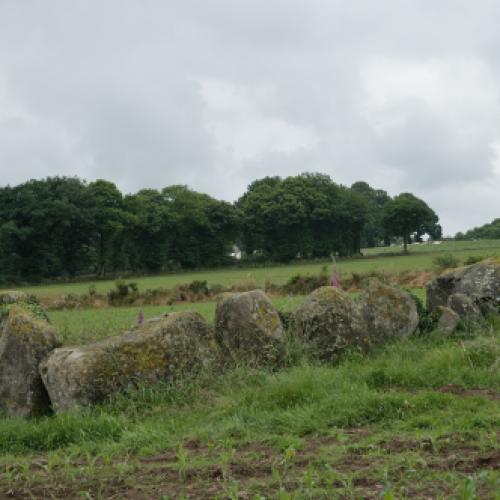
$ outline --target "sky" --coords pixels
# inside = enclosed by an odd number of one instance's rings
[[[349,186],[360,179],[393,195],[409,191],[422,198],[439,214],[445,235],[456,233],[500,217],[500,4],[499,0],[168,0],[0,0],[0,185],[12,185],[49,176],[77,176],[90,181],[100,177],[114,182],[125,193],[179,183],[228,201],[236,200],[253,180],[269,175],[289,176],[307,171],[328,173],[335,182]]]

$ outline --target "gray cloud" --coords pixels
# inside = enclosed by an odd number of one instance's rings
[[[89,179],[102,177],[115,181],[125,192],[180,182],[230,200],[239,196],[251,180],[266,175],[289,175],[308,170],[325,172],[344,185],[362,179],[393,194],[409,190],[429,201],[441,216],[445,231],[451,233],[498,217],[500,129],[500,33],[497,28],[500,6],[497,1],[421,0],[340,1],[188,0],[181,2],[110,0],[106,1],[76,0],[70,3],[63,0],[19,2],[0,0],[0,167],[2,184],[23,182],[29,178],[50,175],[77,175]]]

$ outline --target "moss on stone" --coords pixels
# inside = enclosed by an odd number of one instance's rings
[[[63,411],[75,405],[86,406],[99,402],[110,396],[117,390],[139,383],[153,384],[159,381],[169,381],[183,375],[187,372],[193,372],[205,364],[210,354],[209,342],[211,338],[210,330],[202,316],[197,313],[183,312],[161,316],[134,328],[120,336],[113,337],[97,343],[80,347],[56,349],[41,366],[41,373],[57,411]]]

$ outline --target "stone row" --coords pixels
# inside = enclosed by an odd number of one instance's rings
[[[287,328],[264,292],[260,290],[221,296],[217,304],[214,328],[196,312],[178,312],[163,315],[136,326],[124,333],[89,345],[61,347],[61,340],[41,309],[34,301],[23,294],[11,292],[0,294],[0,412],[6,416],[32,417],[53,412],[63,412],[77,406],[88,407],[105,401],[118,391],[164,382],[169,383],[186,375],[195,376],[202,370],[221,370],[242,362],[254,366],[279,367],[286,358],[289,338],[297,339],[321,360],[333,361],[347,351],[357,350],[365,352],[374,346],[410,336],[418,330],[419,316],[416,301],[407,291],[373,281],[356,299],[336,287],[321,287],[309,295],[302,304],[286,318]],[[436,328],[446,335],[452,334],[461,320],[475,320],[500,309],[500,264],[487,261],[440,276],[427,285],[427,312],[440,316]]]

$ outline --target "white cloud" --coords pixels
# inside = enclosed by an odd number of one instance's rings
[[[433,189],[443,184],[466,182],[491,177],[493,170],[494,153],[493,146],[500,137],[500,95],[497,82],[493,73],[484,61],[467,59],[429,60],[424,61],[398,60],[387,58],[374,58],[364,66],[361,73],[365,93],[364,114],[373,131],[376,150],[382,162],[398,168],[405,173],[409,180],[420,188]]]
[[[225,166],[230,165],[234,168],[241,168],[244,162],[260,160],[266,154],[283,153],[289,155],[293,153],[316,148],[318,139],[314,131],[309,128],[291,123],[279,116],[273,108],[273,104],[277,99],[276,89],[269,85],[240,85],[225,81],[213,80],[200,80],[201,93],[205,106],[204,118],[206,127],[213,139],[213,146],[217,156],[217,161]]]
[[[438,211],[447,234],[499,217],[498,166],[500,79],[500,4],[494,0],[477,2],[389,0],[365,1],[235,0],[186,0],[182,2],[111,0],[103,3],[96,0],[0,2],[0,170],[3,185],[49,175],[78,175],[91,179],[104,176],[126,191],[183,183],[229,200],[240,196],[249,182],[264,175],[292,175],[308,170],[329,173],[335,181],[347,184],[362,179],[393,194],[409,190],[427,200]]]

